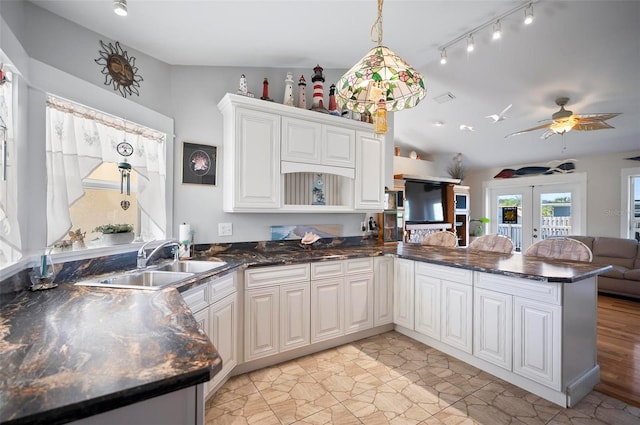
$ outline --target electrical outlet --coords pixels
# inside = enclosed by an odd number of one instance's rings
[[[232,223],[219,223],[218,226],[218,235],[221,236],[231,236],[233,231],[232,230]]]

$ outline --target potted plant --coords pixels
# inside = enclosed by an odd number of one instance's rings
[[[102,237],[104,245],[115,245],[131,243],[134,239],[133,226],[129,224],[107,224],[98,226],[92,231],[102,233]]]
[[[481,217],[483,218],[476,219],[472,219],[471,218],[470,223],[475,222],[479,222],[479,223],[476,227],[474,232],[474,236],[479,237],[477,236],[482,236],[484,232],[484,224],[489,223],[490,219],[486,217]]]

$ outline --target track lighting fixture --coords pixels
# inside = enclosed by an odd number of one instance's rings
[[[500,40],[502,35],[501,24],[499,20],[493,25],[493,29],[492,38],[494,40]]]
[[[443,65],[445,65],[447,62],[447,57],[446,50],[443,49],[441,52],[440,64]]]
[[[529,4],[525,9],[525,15],[524,24],[528,25],[532,23],[534,18],[533,9],[533,8],[532,4]]]
[[[128,13],[127,8],[127,0],[114,0],[113,3],[114,13],[118,15],[119,16],[127,16]]]
[[[447,43],[439,46],[438,49],[441,53],[440,63],[444,66],[448,61],[446,50],[452,46],[465,40],[467,44],[466,51],[471,53],[475,48],[474,39],[474,35],[486,28],[492,28],[492,38],[494,41],[502,38],[502,21],[506,18],[514,14],[523,10],[525,11],[525,19],[524,23],[528,25],[533,22],[534,17],[533,12],[533,4],[539,0],[531,0],[523,2],[509,10],[474,28],[468,31]]]
[[[467,39],[467,52],[473,52],[475,48],[474,40],[472,35],[469,35]]]

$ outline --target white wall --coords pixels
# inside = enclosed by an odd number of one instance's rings
[[[621,180],[621,169],[636,167],[640,164],[636,161],[624,159],[640,155],[640,150],[626,153],[619,153],[575,158],[576,172],[587,172],[587,221],[586,234],[592,236],[599,236],[620,237]],[[471,186],[471,218],[483,217],[484,208],[483,204],[482,181],[492,180],[503,168],[492,168],[483,170],[473,170],[464,180],[464,184]],[[517,169],[527,166],[549,166],[544,163],[532,163],[515,165],[507,168]]]

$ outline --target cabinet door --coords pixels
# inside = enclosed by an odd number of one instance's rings
[[[440,335],[441,329],[440,325],[441,303],[440,293],[441,289],[441,283],[440,279],[425,275],[417,274],[415,277],[415,330],[434,339],[440,340]]]
[[[345,296],[345,334],[347,334],[371,328],[373,327],[373,273],[365,273],[367,274],[349,275],[345,276],[344,280]]]
[[[385,172],[384,153],[384,137],[370,133],[357,131],[356,134],[356,165],[355,188],[355,209],[366,210],[382,210],[384,207],[384,176]]]
[[[503,368],[508,370],[512,370],[512,325],[513,297],[510,295],[478,288],[474,288],[474,355]]]
[[[238,330],[238,294],[234,293],[213,304],[209,309],[210,327],[209,333],[211,340],[218,352],[222,361],[222,369],[206,387],[205,392],[205,396],[209,389],[214,388],[217,384],[228,376],[237,364]]]
[[[322,139],[323,143],[322,156],[322,164],[327,165],[352,168],[355,167],[355,131],[352,129],[323,125],[322,128]]]
[[[311,281],[311,341],[312,343],[340,336],[344,334],[344,296],[343,292],[344,282],[344,278],[334,278]]]
[[[561,310],[560,306],[551,305],[526,299],[514,297],[514,338],[513,371],[518,374],[557,390],[561,389],[560,375],[561,359],[560,334],[561,320]]]
[[[280,286],[280,352],[310,344],[310,286],[308,281],[303,283],[284,285]]]
[[[192,313],[199,327],[209,338],[211,341],[211,336],[209,324],[209,320],[208,309],[206,308],[194,313]]]
[[[469,285],[443,280],[441,282],[442,299],[441,332],[441,341],[464,351],[468,353],[472,353],[472,306],[473,287]]]
[[[234,209],[263,209],[277,209],[281,207],[280,168],[280,117],[276,115],[257,111],[237,108],[235,151],[234,159],[235,163],[235,169],[233,185]]]
[[[393,257],[385,257],[374,257],[374,326],[379,326],[393,322],[393,288],[394,276]]]
[[[414,329],[414,262],[411,260],[396,258],[394,263],[395,275],[393,300],[394,304],[393,313],[393,322],[396,324],[412,330]]]
[[[246,290],[245,295],[245,360],[248,361],[274,354],[279,351],[279,341],[278,337],[279,329],[279,289],[278,286]]]
[[[287,117],[282,117],[282,126],[281,159],[285,161],[301,162],[313,164],[320,164],[322,159],[321,156],[321,144],[322,126],[318,123]]]

